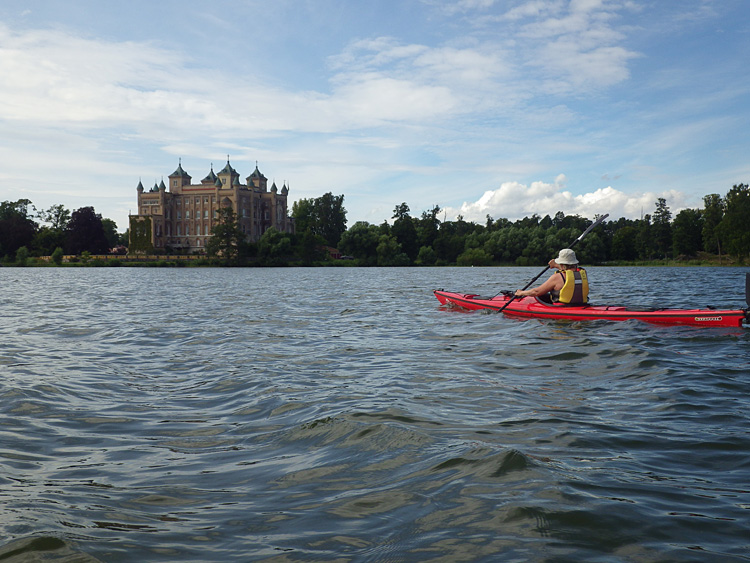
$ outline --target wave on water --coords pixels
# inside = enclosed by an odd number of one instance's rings
[[[749,339],[747,331],[652,326],[639,322],[579,323],[513,319],[494,314],[462,314],[441,309],[428,288],[460,285],[481,292],[522,285],[527,269],[477,268],[329,269],[2,269],[0,281],[30,288],[26,294],[5,298],[0,355],[0,560],[17,561],[582,561],[747,561],[750,550],[746,521],[750,506]],[[636,269],[644,292],[669,287],[664,269]],[[729,289],[725,268],[702,270],[700,281]],[[620,288],[624,272],[591,269],[603,283]]]

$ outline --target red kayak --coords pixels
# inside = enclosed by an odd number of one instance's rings
[[[739,327],[746,323],[750,323],[750,312],[746,309],[703,309],[633,308],[622,306],[600,306],[592,305],[574,306],[562,304],[549,304],[535,297],[526,297],[511,299],[511,292],[491,297],[483,297],[473,294],[451,292],[438,289],[433,292],[441,304],[469,310],[485,309],[498,311],[503,308],[503,313],[520,317],[586,321],[593,320],[609,320],[620,321],[633,319],[652,323],[670,325],[684,325],[722,327]]]

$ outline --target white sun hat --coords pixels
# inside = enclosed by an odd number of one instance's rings
[[[579,263],[574,252],[572,249],[561,249],[558,256],[555,260],[556,264],[567,265],[574,265]]]

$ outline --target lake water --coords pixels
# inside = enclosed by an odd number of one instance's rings
[[[490,294],[523,286],[540,268],[328,268],[290,269],[0,268],[0,559],[10,561],[340,561],[749,561],[750,555],[750,334],[747,329],[659,327],[633,321],[579,323],[513,319],[499,314],[441,309],[430,290],[439,288]],[[589,268],[593,302],[609,304],[744,307],[745,268]]]

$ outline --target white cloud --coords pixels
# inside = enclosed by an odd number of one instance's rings
[[[658,16],[677,8],[647,8],[649,18],[629,19],[638,7],[628,0],[470,0],[458,1],[426,0],[407,6],[414,25],[393,26],[389,20],[361,22],[346,9],[335,23],[317,27],[307,18],[291,18],[281,40],[272,27],[236,39],[253,43],[252,50],[226,39],[223,21],[240,28],[245,10],[228,10],[226,19],[205,28],[203,19],[188,20],[179,34],[143,42],[116,39],[138,37],[143,15],[100,37],[53,20],[29,19],[21,25],[0,25],[0,144],[0,199],[15,199],[18,186],[34,190],[33,202],[44,193],[134,201],[133,189],[141,174],[146,185],[173,170],[180,155],[197,177],[207,173],[210,160],[218,165],[229,151],[235,167],[245,169],[258,158],[264,174],[276,166],[292,183],[293,197],[312,197],[330,190],[345,194],[354,218],[368,217],[371,209],[385,209],[384,220],[397,202],[406,201],[417,210],[450,203],[453,213],[484,222],[487,212],[496,218],[556,212],[637,216],[652,211],[655,199],[669,193],[668,204],[679,208],[679,194],[659,190],[676,187],[695,193],[724,192],[729,184],[747,180],[740,166],[746,131],[740,128],[747,110],[742,103],[748,73],[739,56],[728,73],[724,64],[738,48],[736,41],[716,52],[717,67],[706,68],[700,57],[683,57],[682,44],[676,42],[673,55],[652,50],[643,26],[663,27],[672,21]],[[313,69],[303,77],[292,76],[299,68],[300,48],[310,49],[301,58]],[[564,169],[572,181],[533,182]],[[323,29],[331,34],[327,41],[291,41],[315,36]],[[639,60],[630,46],[638,44],[649,56]],[[642,191],[631,196],[617,189],[629,185]],[[254,72],[257,57],[264,57],[263,71]],[[453,9],[451,16],[423,4]],[[92,4],[92,10],[110,14],[110,8]],[[607,173],[615,179],[593,183],[589,183]],[[199,6],[188,1],[186,14]]]
[[[547,90],[560,93],[587,91],[620,83],[629,77],[628,62],[638,55],[619,44],[626,38],[611,22],[616,19],[618,11],[627,10],[629,5],[599,0],[574,0],[568,5],[558,2],[527,2],[508,11],[502,18],[507,21],[525,21],[518,30],[517,40],[523,45],[528,66],[542,69]]]
[[[657,199],[663,197],[674,214],[685,207],[685,197],[680,191],[670,190],[659,193],[651,192],[627,194],[611,187],[601,188],[591,192],[575,195],[566,188],[566,177],[560,174],[553,183],[539,181],[526,185],[516,182],[504,182],[497,190],[488,190],[476,201],[463,203],[459,208],[445,208],[447,216],[454,218],[460,214],[465,220],[483,223],[488,214],[495,219],[504,218],[515,220],[535,215],[542,217],[549,214],[552,218],[559,210],[568,215],[578,215],[590,218],[608,213],[613,220],[622,217],[634,219],[653,213]]]

